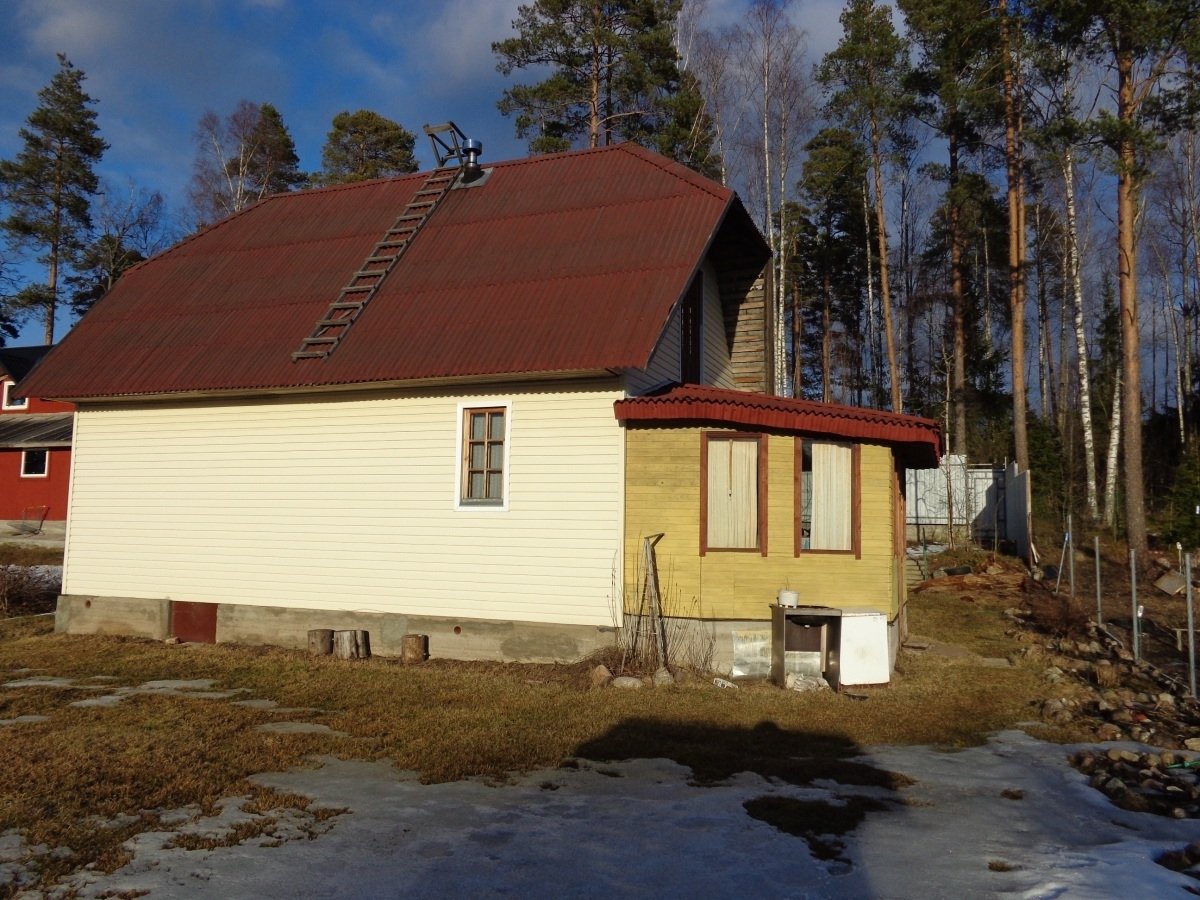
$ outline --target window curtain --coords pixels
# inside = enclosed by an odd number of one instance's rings
[[[708,445],[708,547],[716,549],[753,549],[758,547],[758,442],[751,440],[709,440]]]
[[[811,498],[811,550],[852,550],[852,451],[849,445],[814,441],[811,445],[812,455]]]

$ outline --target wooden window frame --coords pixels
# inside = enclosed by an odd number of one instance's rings
[[[15,381],[4,380],[0,389],[2,392],[2,397],[0,397],[0,408],[7,410],[24,410],[28,409],[29,401],[27,397],[14,399],[14,395],[10,392],[15,385]]]
[[[457,415],[457,443],[455,503],[455,510],[496,511],[507,510],[509,505],[510,466],[510,455],[512,431],[511,406],[510,401],[492,401],[466,402],[459,404]],[[500,413],[504,415],[504,431],[502,441],[502,461],[500,470],[501,494],[500,498],[473,498],[468,496],[471,471],[469,464],[469,456],[471,447],[470,428],[472,415]],[[496,443],[485,437],[485,460],[488,455],[487,448]]]
[[[768,553],[768,517],[767,512],[768,488],[767,453],[768,435],[761,433],[733,432],[702,432],[700,452],[700,506],[699,555],[704,556],[710,553],[732,553],[755,554],[766,557]],[[758,442],[757,464],[758,520],[757,524],[758,546],[749,548],[731,548],[709,547],[708,542],[708,448],[710,440],[737,440]]]
[[[30,448],[32,449],[22,451],[20,477],[22,478],[35,479],[47,478],[49,474],[50,462],[50,458],[51,454],[49,448]],[[29,453],[39,453],[44,454],[44,464],[41,471],[36,473],[31,473],[27,471],[27,461]]]
[[[795,437],[794,442],[794,550],[794,556],[823,555],[852,556],[856,559],[861,559],[861,446],[858,442],[842,440],[823,440],[819,438],[809,438]],[[845,550],[803,549],[802,516],[802,485],[804,444],[806,440],[812,443],[828,443],[849,444],[851,448],[851,548]]]

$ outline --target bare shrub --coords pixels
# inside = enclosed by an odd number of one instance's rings
[[[6,617],[15,615],[32,614],[52,610],[54,599],[57,593],[57,583],[39,568],[16,565],[0,565],[0,616]]]

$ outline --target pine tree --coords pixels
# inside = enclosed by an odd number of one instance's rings
[[[890,258],[887,229],[884,178],[885,157],[884,142],[887,133],[911,115],[913,103],[904,83],[909,66],[906,48],[893,26],[890,7],[876,5],[875,0],[849,0],[841,16],[844,35],[837,48],[826,56],[818,69],[818,78],[830,92],[828,111],[847,127],[857,124],[864,132],[869,145],[873,183],[876,248],[889,375],[891,407],[894,412],[903,412],[899,362],[893,325],[890,279]]]
[[[75,68],[64,54],[58,54],[59,70],[38,95],[39,103],[19,133],[24,145],[14,160],[0,161],[0,195],[8,214],[0,226],[18,245],[39,249],[38,261],[47,265],[46,284],[29,285],[16,294],[17,306],[41,313],[45,324],[45,344],[53,343],[60,278],[76,259],[90,227],[90,201],[99,186],[94,168],[109,145],[99,135],[93,99],[83,91],[84,72]]]
[[[334,116],[322,153],[322,171],[313,178],[320,184],[338,184],[399,175],[416,171],[418,167],[414,156],[415,136],[401,125],[373,111],[361,109],[353,113],[343,111]]]
[[[517,36],[491,44],[501,73],[511,75],[515,70],[549,68],[550,74],[539,83],[515,86],[505,91],[497,106],[506,117],[514,115],[517,135],[528,140],[531,151],[539,153],[566,150],[582,139],[591,148],[630,138],[655,148],[655,135],[679,115],[670,100],[681,91],[682,80],[673,38],[681,0],[539,0],[519,8],[513,27]],[[686,164],[697,155],[683,142],[667,138],[663,148],[677,153]]]
[[[811,321],[802,333],[816,338],[816,353],[804,352],[805,358],[818,358],[822,388],[819,398],[826,402],[850,402],[859,385],[864,353],[862,319],[864,286],[868,277],[863,249],[868,238],[863,206],[868,156],[856,135],[844,129],[826,128],[805,145],[807,157],[802,170],[800,216],[797,225],[795,264],[797,276],[796,290],[804,297]]]
[[[964,163],[969,153],[980,146],[979,127],[981,116],[996,111],[989,108],[1002,95],[995,81],[999,73],[990,65],[997,36],[989,17],[989,0],[898,0],[898,6],[904,12],[912,41],[920,48],[920,60],[911,80],[918,93],[928,101],[927,113],[946,142],[947,228],[950,251],[952,358],[951,398],[953,410],[947,444],[954,453],[966,453],[967,423],[967,317],[965,235],[961,219],[963,206],[970,196],[964,185]]]

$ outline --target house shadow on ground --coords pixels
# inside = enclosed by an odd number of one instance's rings
[[[860,747],[843,736],[827,733],[787,730],[765,720],[750,728],[721,728],[709,724],[631,719],[576,747],[576,757],[597,762],[612,762],[643,758],[666,758],[690,768],[694,786],[724,785],[740,773],[754,773],[774,784],[820,788],[827,793],[797,797],[769,789],[742,804],[746,814],[805,841],[816,860],[835,861],[847,871],[852,863],[844,856],[845,842],[841,839],[854,830],[868,814],[897,809],[904,805],[896,791],[913,783],[909,777],[859,761]]]

